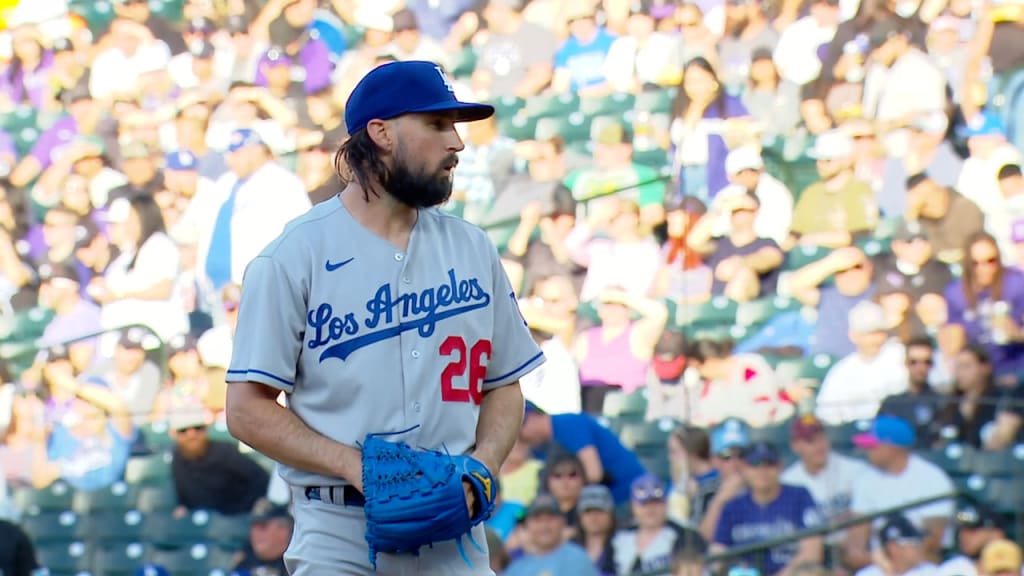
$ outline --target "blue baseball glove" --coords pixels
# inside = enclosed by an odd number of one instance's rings
[[[489,518],[494,509],[496,483],[490,471],[479,461],[469,456],[415,449],[402,442],[390,442],[372,434],[367,436],[362,446],[362,473],[367,525],[365,535],[369,548],[369,558],[375,569],[377,553],[404,553],[417,554],[422,546],[454,539],[464,561],[470,564],[462,545],[462,536],[468,534],[470,542],[479,550],[484,551],[472,537],[471,528]],[[468,510],[463,482],[471,486],[475,494],[475,510]]]

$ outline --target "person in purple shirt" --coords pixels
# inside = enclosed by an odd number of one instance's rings
[[[53,54],[45,49],[40,32],[34,25],[20,25],[13,30],[12,39],[13,57],[3,79],[3,92],[15,106],[29,106],[36,109],[47,108],[52,98],[49,83],[49,77],[53,64]]]
[[[69,114],[61,118],[41,134],[27,156],[21,160],[10,175],[10,182],[17,187],[24,187],[49,168],[64,149],[81,133],[88,133],[96,128],[101,110],[93,99],[87,87],[78,86],[67,91],[63,96],[64,103]]]
[[[744,451],[742,473],[749,489],[725,504],[715,530],[710,552],[714,554],[783,536],[817,526],[820,522],[820,516],[812,496],[805,487],[788,485],[780,483],[781,459],[776,448],[769,442],[756,442]],[[823,556],[823,543],[821,536],[807,538],[742,557],[740,561],[750,567],[759,569],[760,575],[769,576],[784,573],[799,565],[821,563]]]
[[[271,45],[284,47],[285,52],[292,62],[293,77],[301,77],[306,93],[315,93],[330,85],[334,65],[332,53],[326,42],[320,38],[319,32],[313,27],[317,6],[316,0],[295,0],[284,7],[279,17],[269,24],[267,32]],[[267,86],[267,81],[261,60],[253,83],[258,86]]]
[[[962,276],[947,287],[945,294],[948,309],[947,324],[943,329],[944,353],[954,353],[968,342],[981,344],[990,354],[995,376],[1004,384],[1016,384],[1024,367],[1024,297],[1024,271],[1004,266],[996,240],[988,233],[978,233],[970,238],[964,251]]]
[[[430,0],[407,0],[405,3],[406,7],[415,13],[419,29],[424,34],[436,40],[441,41],[445,40],[453,26],[464,13],[473,9],[479,3],[475,0]]]

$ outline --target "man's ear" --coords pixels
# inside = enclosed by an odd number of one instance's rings
[[[382,120],[374,119],[369,122],[366,128],[367,134],[377,147],[383,151],[389,153],[393,151],[395,139],[394,136],[394,126],[391,124]]]

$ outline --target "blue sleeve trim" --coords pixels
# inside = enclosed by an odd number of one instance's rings
[[[516,374],[543,357],[543,352],[538,352],[537,354],[529,359],[513,370],[507,373],[497,377],[489,378],[485,379],[483,383],[487,384],[502,381]]]
[[[290,387],[294,387],[294,383],[282,378],[268,372],[256,369],[248,369],[244,370],[227,370],[226,374],[233,375],[245,375],[251,373],[269,378],[277,382]]]

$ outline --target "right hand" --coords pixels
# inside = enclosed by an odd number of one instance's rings
[[[521,219],[520,221],[523,226],[529,226],[531,229],[537,226],[542,218],[542,204],[538,201],[533,201],[526,204],[521,213]]]
[[[859,248],[851,246],[835,249],[828,257],[837,271],[846,270],[862,262],[864,257],[862,252]]]

